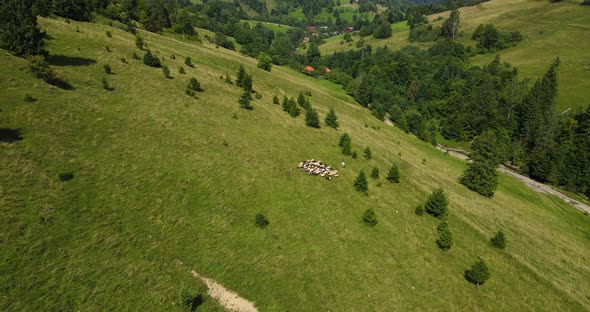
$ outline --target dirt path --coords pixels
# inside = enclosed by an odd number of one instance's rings
[[[584,212],[590,213],[590,206],[586,204],[573,199],[570,197],[554,189],[548,185],[538,182],[516,172],[501,164],[497,170],[503,173],[511,176],[516,178],[526,184],[530,188],[535,191],[540,193],[549,194],[553,195],[561,199],[567,203],[580,210]],[[454,150],[446,148],[441,145],[437,145],[437,149],[438,149],[454,157],[462,159],[467,161],[471,161],[467,155],[458,150]]]
[[[208,278],[199,275],[196,271],[192,270],[191,273],[194,277],[201,279],[207,285],[208,289],[208,294],[213,298],[217,300],[221,305],[227,309],[232,311],[243,312],[258,312],[257,308],[256,308],[254,303],[245,299],[241,297],[237,294],[227,289],[222,285]]]

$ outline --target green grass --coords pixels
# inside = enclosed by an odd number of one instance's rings
[[[266,22],[259,22],[261,23],[267,28],[271,30],[276,34],[283,33],[287,32],[288,29],[293,28],[287,25],[282,25],[274,23]],[[247,21],[241,21],[249,23],[252,28],[254,28],[259,21],[254,21],[251,20]]]
[[[0,52],[0,87],[0,128],[22,128],[24,140],[13,143],[0,143],[0,239],[2,243],[0,267],[0,309],[7,311],[38,310],[173,310],[178,308],[178,295],[182,286],[200,287],[190,273],[191,268],[255,302],[261,310],[432,310],[588,310],[590,305],[587,289],[590,285],[590,218],[559,200],[537,194],[516,180],[502,175],[495,198],[482,198],[456,182],[466,165],[423,142],[377,120],[345,94],[339,86],[277,66],[269,73],[256,68],[256,60],[206,43],[199,44],[142,32],[148,45],[172,71],[173,79],[164,79],[161,70],[148,67],[130,57],[135,50],[134,36],[112,28],[113,38],[104,36],[108,26],[41,18],[40,23],[51,37],[48,48],[51,54],[66,56],[63,66],[51,66],[75,88],[63,91],[35,79],[26,71],[26,61]],[[334,106],[342,128],[338,131],[324,127],[318,130],[306,127],[303,118],[291,118],[272,102],[272,96],[295,96],[302,90],[312,91],[311,101],[322,117]],[[416,217],[413,210],[435,188],[443,186],[450,195],[450,225],[456,245],[448,252],[440,251],[435,245],[437,220],[428,216]],[[253,101],[254,111],[239,110],[237,101],[242,91],[218,78],[228,72],[234,75],[241,63],[253,76],[255,88],[264,98]],[[351,184],[359,172],[376,166],[385,173],[393,161],[399,165],[402,183],[393,185],[382,179],[369,181],[369,197],[355,192]],[[297,171],[297,162],[313,158],[335,165],[344,160],[347,164],[336,180],[328,181]],[[492,278],[479,290],[465,281],[461,275],[481,255],[492,269]],[[371,161],[341,156],[337,143],[342,132],[349,132],[358,154],[368,145],[374,154]],[[490,248],[488,240],[500,228],[507,234],[508,246],[504,252]],[[189,77],[197,77],[205,91],[192,98],[184,94]],[[361,215],[368,208],[375,209],[379,223],[372,229],[362,224]],[[107,77],[114,91],[103,90],[100,82],[107,62],[115,73]],[[187,55],[196,66],[180,76],[176,70]],[[263,213],[271,223],[265,230],[254,226],[255,214]],[[95,64],[74,67],[74,57],[95,60]],[[61,183],[56,176],[64,172],[74,172],[74,179]],[[24,102],[26,93],[40,100],[33,103]],[[219,309],[210,300],[207,309]]]
[[[590,7],[579,5],[580,1],[572,0],[552,4],[547,1],[533,0],[493,0],[476,6],[461,8],[462,36],[458,41],[475,47],[475,42],[470,39],[472,33],[479,24],[492,23],[503,31],[520,31],[525,39],[514,47],[494,53],[476,56],[471,60],[474,64],[482,66],[492,61],[497,53],[504,60],[517,67],[522,78],[530,78],[535,79],[543,75],[556,57],[560,57],[561,65],[558,71],[559,81],[558,110],[563,111],[571,107],[574,112],[580,108],[584,108],[590,105],[590,82],[587,78],[590,72],[590,59],[587,52],[590,48],[588,37],[590,32]],[[377,40],[371,36],[366,38],[366,43],[374,47],[387,45],[391,48],[397,49],[409,44],[420,46],[426,48],[430,44],[417,44],[408,42],[409,30],[405,21],[392,25],[393,37]],[[339,39],[319,47],[323,54],[349,50],[351,46],[340,43]],[[448,17],[449,12],[428,16],[434,27],[440,27],[443,21],[435,21],[439,16]]]

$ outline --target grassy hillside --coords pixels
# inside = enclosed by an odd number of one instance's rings
[[[543,75],[549,65],[556,57],[560,56],[558,110],[564,110],[570,108],[575,109],[590,105],[590,80],[584,78],[590,73],[590,58],[586,52],[590,49],[589,35],[590,31],[590,7],[579,5],[580,1],[574,0],[551,4],[547,1],[535,0],[492,0],[476,6],[460,8],[463,36],[458,40],[467,45],[475,46],[475,42],[470,40],[471,35],[479,24],[492,23],[504,31],[520,31],[525,39],[514,47],[497,52],[504,60],[519,68],[521,77],[536,78]],[[374,47],[386,45],[395,49],[411,44],[408,39],[409,29],[405,22],[391,25],[394,33],[392,37],[380,40],[369,37],[366,42]],[[322,54],[351,49],[355,45],[341,44],[341,35],[320,47]],[[485,55],[479,55],[473,58],[473,64],[484,65],[492,61],[496,54],[492,53]],[[429,21],[435,21],[440,16],[448,18],[449,12],[429,16]],[[433,22],[434,27],[440,27],[442,20]],[[415,44],[426,48],[429,44]]]
[[[41,18],[41,25],[51,37],[49,48],[53,69],[73,86],[72,90],[58,89],[32,77],[26,70],[26,62],[2,51],[0,73],[0,128],[21,129],[23,140],[0,143],[0,256],[1,309],[7,311],[36,310],[175,310],[182,287],[199,287],[190,270],[215,280],[257,304],[260,310],[486,310],[590,310],[590,218],[557,199],[538,195],[513,178],[502,176],[494,199],[483,198],[457,183],[465,164],[394,128],[379,122],[334,85],[276,66],[270,74],[256,68],[256,61],[206,43],[199,45],[152,34],[144,34],[149,47],[171,68],[173,79],[165,79],[161,70],[148,67],[130,57],[136,49],[132,35],[102,25]],[[318,130],[306,127],[302,116],[293,119],[272,103],[272,96],[296,96],[300,90],[312,91],[311,101],[323,118],[330,107],[335,108],[342,128],[338,131],[324,127]],[[414,209],[438,186],[450,193],[450,225],[456,243],[449,252],[440,251],[435,244],[437,219],[414,215]],[[253,101],[254,111],[239,110],[237,100],[242,90],[219,79],[228,71],[234,75],[241,63],[253,75],[254,87],[264,98]],[[362,168],[368,173],[376,165],[384,176],[392,161],[400,165],[401,184],[369,179],[369,197],[353,191],[353,181]],[[347,161],[338,178],[329,181],[297,171],[297,162],[313,158],[335,165]],[[479,256],[485,259],[492,271],[492,278],[479,289],[464,280],[462,274]],[[373,160],[353,159],[341,155],[337,145],[340,134],[351,133],[354,149],[360,154],[367,145],[373,150]],[[508,235],[508,248],[502,251],[491,248],[488,240],[500,228]],[[197,76],[204,90],[195,100],[184,94],[188,79]],[[379,223],[372,229],[361,223],[361,215],[367,208],[375,208]],[[264,213],[271,222],[265,230],[254,227],[254,215]],[[182,76],[177,69],[189,55],[196,66]],[[73,180],[60,182],[58,174],[72,172]],[[106,92],[100,82],[105,76],[114,90]],[[104,74],[103,64],[112,66],[113,75]],[[24,102],[27,93],[39,101]],[[105,30],[112,30],[113,38],[106,37]],[[213,302],[207,308],[218,309]]]

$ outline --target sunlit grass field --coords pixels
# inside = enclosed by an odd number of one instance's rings
[[[32,77],[24,60],[0,52],[0,128],[21,129],[22,141],[0,143],[0,288],[0,308],[5,311],[42,310],[111,310],[178,311],[180,289],[200,287],[189,271],[193,269],[256,303],[261,311],[464,310],[590,310],[590,218],[555,198],[539,195],[511,177],[502,176],[494,199],[483,198],[456,182],[466,164],[443,154],[424,142],[376,120],[342,91],[340,86],[276,66],[269,73],[256,68],[256,60],[206,43],[199,44],[142,32],[149,47],[170,68],[172,79],[132,58],[133,51],[142,57],[130,34],[102,25],[40,18],[41,27],[53,38],[47,42],[53,70],[73,86],[72,90],[58,89]],[[306,128],[303,116],[294,119],[272,103],[273,96],[296,96],[301,91],[311,91],[310,100],[323,119],[329,108],[335,108],[341,126],[339,130]],[[450,195],[449,220],[455,245],[446,253],[435,245],[437,218],[414,215],[414,208],[439,186]],[[263,97],[253,101],[254,111],[240,110],[237,100],[243,91],[219,78],[229,72],[233,77],[241,64],[253,75],[254,87]],[[339,168],[341,177],[328,181],[296,170],[297,162],[314,158],[337,167],[344,160],[347,168]],[[463,272],[481,256],[493,272],[490,280],[479,289],[463,279]],[[361,155],[366,146],[372,149],[373,160],[355,159],[341,155],[337,140],[344,131],[351,135],[354,149]],[[375,165],[382,172],[379,180],[369,179],[369,196],[354,191],[353,181],[362,169],[368,174]],[[500,229],[509,237],[507,250],[492,249],[489,238]],[[392,162],[401,170],[401,184],[391,184],[383,178]],[[204,91],[191,98],[184,93],[190,77],[198,78]],[[364,210],[374,208],[379,222],[373,229],[360,222]],[[271,223],[265,230],[254,226],[255,214],[263,213]],[[71,172],[75,176],[70,181],[60,182],[58,174]],[[115,90],[103,90],[101,80],[104,76]],[[186,55],[192,58],[194,69],[183,65]],[[106,75],[102,65],[109,64],[114,74]],[[31,95],[37,102],[25,102],[25,95]],[[204,308],[219,309],[212,301]],[[182,65],[187,74],[177,73]]]

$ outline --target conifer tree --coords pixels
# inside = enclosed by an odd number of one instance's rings
[[[273,104],[278,105],[279,103],[279,99],[277,95],[274,95],[273,98]]]
[[[244,65],[240,65],[239,69],[237,73],[236,81],[236,85],[240,87],[243,87],[243,83],[244,79],[247,74],[243,66]]]
[[[490,278],[491,274],[485,262],[481,259],[475,263],[470,269],[464,272],[464,276],[466,280],[474,284],[478,287],[486,282]]]
[[[439,218],[445,216],[446,216],[447,212],[448,200],[447,196],[442,189],[437,189],[430,195],[425,205],[425,211],[430,214],[434,216]]]
[[[373,167],[370,177],[374,179],[378,179],[380,176],[379,169],[377,167]]]
[[[316,110],[312,108],[308,109],[310,110],[306,110],[305,119],[306,125],[313,128],[320,128],[320,123],[318,114]]]
[[[190,67],[193,67],[192,61],[190,57],[187,56],[185,59],[184,63],[186,63],[184,64]]]
[[[37,26],[37,17],[31,9],[35,1],[33,0],[5,0],[0,5],[0,48],[7,50],[18,56],[46,55],[47,53],[44,47],[44,41],[45,33],[41,33]]]
[[[138,49],[143,50],[144,46],[144,41],[143,37],[141,37],[138,33],[135,38],[135,44]]]
[[[498,231],[490,240],[492,245],[493,246],[500,249],[504,249],[506,246],[506,241],[504,233],[502,231]]]
[[[297,99],[297,104],[306,110],[310,110],[311,109],[311,105],[310,104],[306,99],[303,93],[304,92],[300,92]]]
[[[363,153],[364,154],[364,158],[367,160],[373,159],[372,158],[372,153],[370,148],[368,147],[366,147]]]
[[[371,209],[367,209],[363,214],[362,219],[365,224],[372,227],[376,225],[378,223],[375,211],[374,210],[370,208]]]
[[[246,73],[243,78],[241,84],[244,91],[246,91],[250,92],[253,90],[252,83],[252,76]]]
[[[325,124],[329,127],[336,129],[338,129],[339,125],[336,114],[333,108],[331,108],[325,118]]]
[[[244,91],[241,96],[239,100],[240,107],[248,110],[252,110],[253,108],[250,103],[252,99],[251,94],[252,93],[248,91]]]
[[[368,184],[364,170],[361,170],[361,171],[354,182],[354,186],[357,191],[367,194],[368,190]]]
[[[339,146],[342,147],[342,154],[345,155],[351,155],[352,153],[351,139],[349,135],[346,133],[344,133],[341,137],[340,139]]]
[[[391,182],[395,183],[399,183],[400,181],[400,175],[399,170],[396,164],[394,162],[390,168],[387,175],[386,179]]]
[[[192,77],[189,81],[189,83],[187,87],[187,89],[198,92],[203,91],[201,88],[199,81],[196,78]]]
[[[170,75],[170,71],[168,67],[169,66],[164,65],[162,68],[162,71],[166,79],[167,78],[171,78]]]
[[[442,221],[437,228],[438,238],[436,242],[439,248],[446,251],[447,250],[451,248],[452,244],[452,234],[446,221]]]

